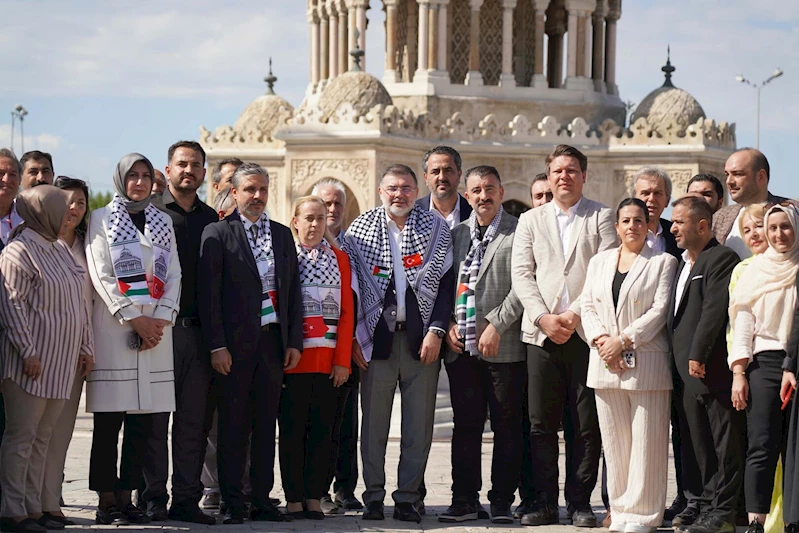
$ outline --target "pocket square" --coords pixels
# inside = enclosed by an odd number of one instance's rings
[[[703,275],[699,275],[692,277],[691,280],[692,281],[700,279],[704,278],[703,277]]]

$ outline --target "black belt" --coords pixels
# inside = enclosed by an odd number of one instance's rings
[[[279,331],[281,326],[277,323],[270,323],[263,326],[261,326],[260,330],[263,331]]]
[[[200,318],[187,317],[177,317],[175,324],[178,327],[201,327]]]
[[[406,332],[407,330],[406,322],[401,322],[399,321],[395,323],[395,332]]]

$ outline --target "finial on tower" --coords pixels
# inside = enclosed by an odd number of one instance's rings
[[[272,59],[270,56],[269,61],[269,70],[268,75],[264,79],[268,86],[267,95],[275,95],[273,88],[275,83],[279,78],[275,77],[272,71]]]
[[[353,59],[353,66],[350,71],[361,71],[362,69],[360,65],[361,58],[365,55],[365,52],[360,48],[358,44],[360,35],[360,31],[355,27],[354,34],[354,40],[353,47],[350,52],[350,55]]]
[[[674,86],[671,80],[672,74],[676,69],[670,62],[670,45],[667,45],[667,61],[665,65],[661,69],[665,74],[665,79],[663,87],[674,87]]]

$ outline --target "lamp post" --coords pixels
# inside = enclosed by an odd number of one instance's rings
[[[759,84],[753,83],[740,74],[735,78],[738,82],[746,84],[756,89],[757,93],[757,113],[756,148],[759,149],[760,131],[760,93],[762,88],[777,78],[783,75],[783,71],[778,67],[773,74]]]
[[[24,155],[24,118],[29,112],[21,105],[17,105],[11,112],[12,117],[11,132],[11,147],[13,151],[13,143],[14,123],[15,119],[19,119],[20,125],[21,151]]]

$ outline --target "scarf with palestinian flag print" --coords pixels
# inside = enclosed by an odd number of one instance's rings
[[[115,195],[109,205],[110,213],[108,224],[108,241],[115,276],[121,293],[137,305],[147,305],[154,304],[164,295],[170,261],[170,256],[173,234],[170,222],[166,215],[151,204],[145,208],[145,234],[152,242],[153,254],[152,276],[148,281],[141,248],[139,233],[119,195]]]
[[[341,313],[341,275],[337,258],[334,251],[326,241],[322,240],[319,245],[308,247],[298,242],[296,244],[302,296],[303,314],[303,348],[335,348],[337,341],[337,328]]]
[[[475,290],[480,269],[487,247],[497,235],[500,222],[504,211],[501,205],[499,210],[491,222],[481,240],[476,212],[472,211],[468,222],[472,244],[471,248],[464,261],[460,271],[457,292],[455,313],[460,337],[465,340],[465,350],[474,356],[478,355],[478,342],[476,328],[476,307]]]

